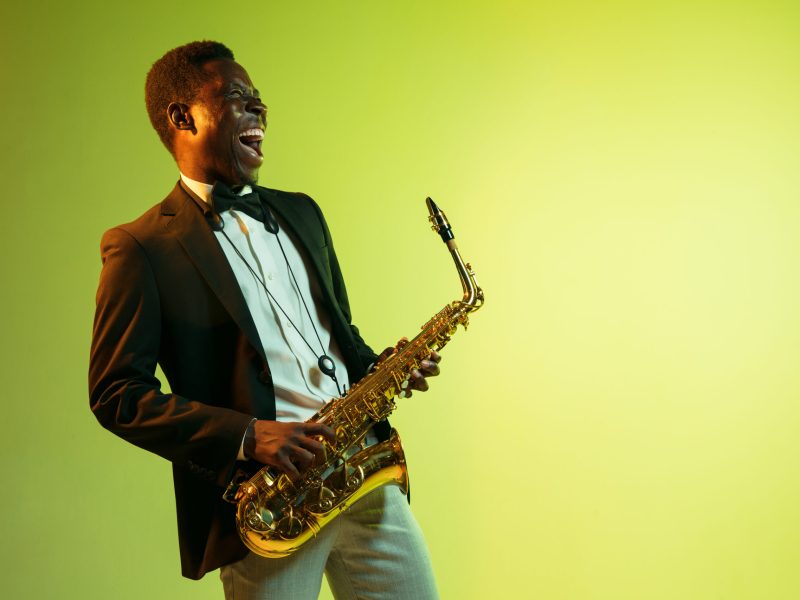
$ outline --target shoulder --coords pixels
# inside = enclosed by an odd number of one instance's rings
[[[170,225],[176,216],[187,210],[196,210],[198,214],[202,214],[200,207],[195,206],[195,200],[184,191],[177,182],[173,189],[159,202],[148,209],[138,217],[128,222],[117,225],[106,231],[103,236],[104,240],[109,237],[114,238],[129,237],[141,244],[145,244],[152,240],[169,236]]]
[[[152,207],[135,219],[126,223],[122,223],[110,228],[103,233],[101,240],[101,253],[104,257],[112,248],[129,249],[141,248],[158,230],[157,224],[159,220],[160,204]]]

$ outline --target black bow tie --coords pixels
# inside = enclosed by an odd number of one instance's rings
[[[249,193],[238,195],[227,185],[217,180],[212,189],[213,206],[216,212],[221,215],[224,212],[230,209],[246,213],[253,218],[258,220],[264,222],[266,211],[257,192],[253,190]]]

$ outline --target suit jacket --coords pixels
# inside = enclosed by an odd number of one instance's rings
[[[243,558],[248,553],[235,530],[235,507],[220,498],[235,468],[238,450],[251,418],[275,419],[275,401],[269,366],[252,318],[233,273],[212,230],[210,208],[178,183],[167,197],[136,220],[105,232],[101,242],[102,268],[98,291],[89,370],[90,405],[99,422],[113,433],[172,462],[183,576],[195,579],[220,566]],[[351,382],[359,380],[376,357],[352,323],[346,290],[328,228],[318,206],[306,195],[255,187],[260,197],[291,230],[313,266],[332,324],[332,332],[343,354]],[[172,390],[164,394],[154,373],[158,362]],[[377,435],[385,439],[389,427],[382,423]]]

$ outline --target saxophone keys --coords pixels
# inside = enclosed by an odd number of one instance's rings
[[[257,503],[253,502],[249,502],[245,514],[245,521],[248,527],[256,531],[263,532],[270,530],[274,517],[271,511],[270,511],[264,507],[259,507]]]
[[[409,377],[407,377],[401,382],[400,386],[401,390],[405,390],[409,387],[410,383],[410,381]]]
[[[264,524],[269,527],[273,523],[274,519],[274,514],[270,510],[265,507],[262,507],[259,513],[259,517]]]
[[[346,484],[346,492],[353,492],[359,489],[364,482],[365,476],[364,470],[360,465],[352,471],[354,472],[347,477]]]
[[[274,529],[281,538],[285,540],[290,540],[299,536],[303,530],[303,521],[295,515],[293,506],[289,505],[287,513],[275,523]]]
[[[292,514],[287,515],[277,522],[276,530],[280,537],[285,540],[290,540],[299,536],[302,531],[302,521]]]
[[[309,511],[313,513],[319,513],[323,514],[329,512],[334,507],[336,496],[333,491],[323,485],[320,485],[318,491],[316,501],[310,504]]]

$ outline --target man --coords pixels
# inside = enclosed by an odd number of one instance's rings
[[[248,552],[235,531],[234,507],[220,498],[237,467],[249,460],[295,476],[309,467],[322,450],[320,439],[335,437],[328,426],[303,422],[349,383],[357,382],[378,359],[352,323],[346,290],[328,228],[317,205],[308,196],[256,187],[267,111],[249,77],[228,48],[216,42],[195,42],[172,50],[153,65],[146,81],[146,101],[151,122],[176,162],[182,178],[165,199],[131,223],[107,231],[101,243],[103,265],[98,292],[89,377],[91,407],[101,424],[122,438],[172,461],[183,575],[195,579],[220,566],[226,598],[316,598],[324,569],[336,598],[433,598],[436,590],[425,545],[400,490],[386,485],[363,498],[289,558],[267,559]],[[433,354],[411,378],[408,389],[427,390],[425,377],[438,374],[438,355]],[[154,374],[158,362],[170,383],[171,393],[163,393]],[[389,424],[378,423],[369,439],[386,439]]]

